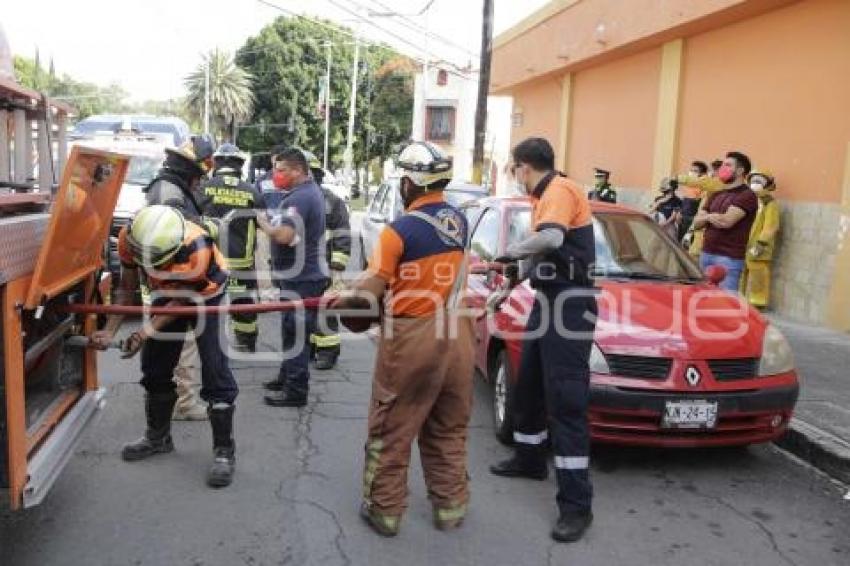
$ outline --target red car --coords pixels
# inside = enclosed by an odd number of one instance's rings
[[[593,268],[599,312],[591,358],[591,399],[589,415],[593,442],[676,447],[739,445],[771,441],[782,435],[792,415],[799,388],[792,352],[783,334],[740,298],[715,286],[725,274],[721,267],[704,276],[691,258],[646,215],[624,207],[594,202],[592,206],[597,260]],[[472,230],[471,250],[472,271],[467,285],[471,304],[482,309],[476,323],[476,366],[492,385],[495,434],[506,443],[512,438],[510,392],[517,378],[524,326],[531,308],[534,292],[526,282],[506,292],[504,277],[484,266],[502,253],[508,244],[525,238],[531,228],[531,202],[523,197],[490,197],[465,206]]]

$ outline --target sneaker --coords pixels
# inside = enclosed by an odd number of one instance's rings
[[[531,466],[518,457],[514,456],[497,464],[490,466],[490,472],[495,475],[503,477],[516,478],[524,478],[542,481],[548,478],[548,467],[544,461],[541,466]]]

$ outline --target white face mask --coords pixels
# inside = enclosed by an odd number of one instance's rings
[[[758,192],[764,190],[764,186],[762,183],[754,182],[753,182],[749,184],[752,191]]]

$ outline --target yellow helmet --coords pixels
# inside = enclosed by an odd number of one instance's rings
[[[453,176],[453,162],[451,157],[444,154],[440,148],[430,143],[418,141],[410,144],[399,154],[398,166],[402,171],[401,177],[408,177],[413,184],[422,187],[428,187],[435,183],[442,181],[450,181]]]
[[[149,268],[160,266],[174,257],[184,240],[186,225],[184,217],[179,211],[171,207],[163,205],[152,205],[141,209],[132,220],[128,228],[127,241],[135,262],[142,267]]]
[[[775,179],[771,171],[767,169],[755,169],[747,175],[746,180],[748,184],[751,184],[755,178],[761,178],[763,181],[763,187],[767,190],[775,190]]]

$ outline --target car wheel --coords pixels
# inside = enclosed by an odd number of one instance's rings
[[[496,363],[492,369],[491,381],[493,388],[493,415],[494,429],[496,436],[502,443],[510,445],[513,441],[513,409],[512,405],[513,389],[513,377],[507,350],[503,349],[499,353]]]

